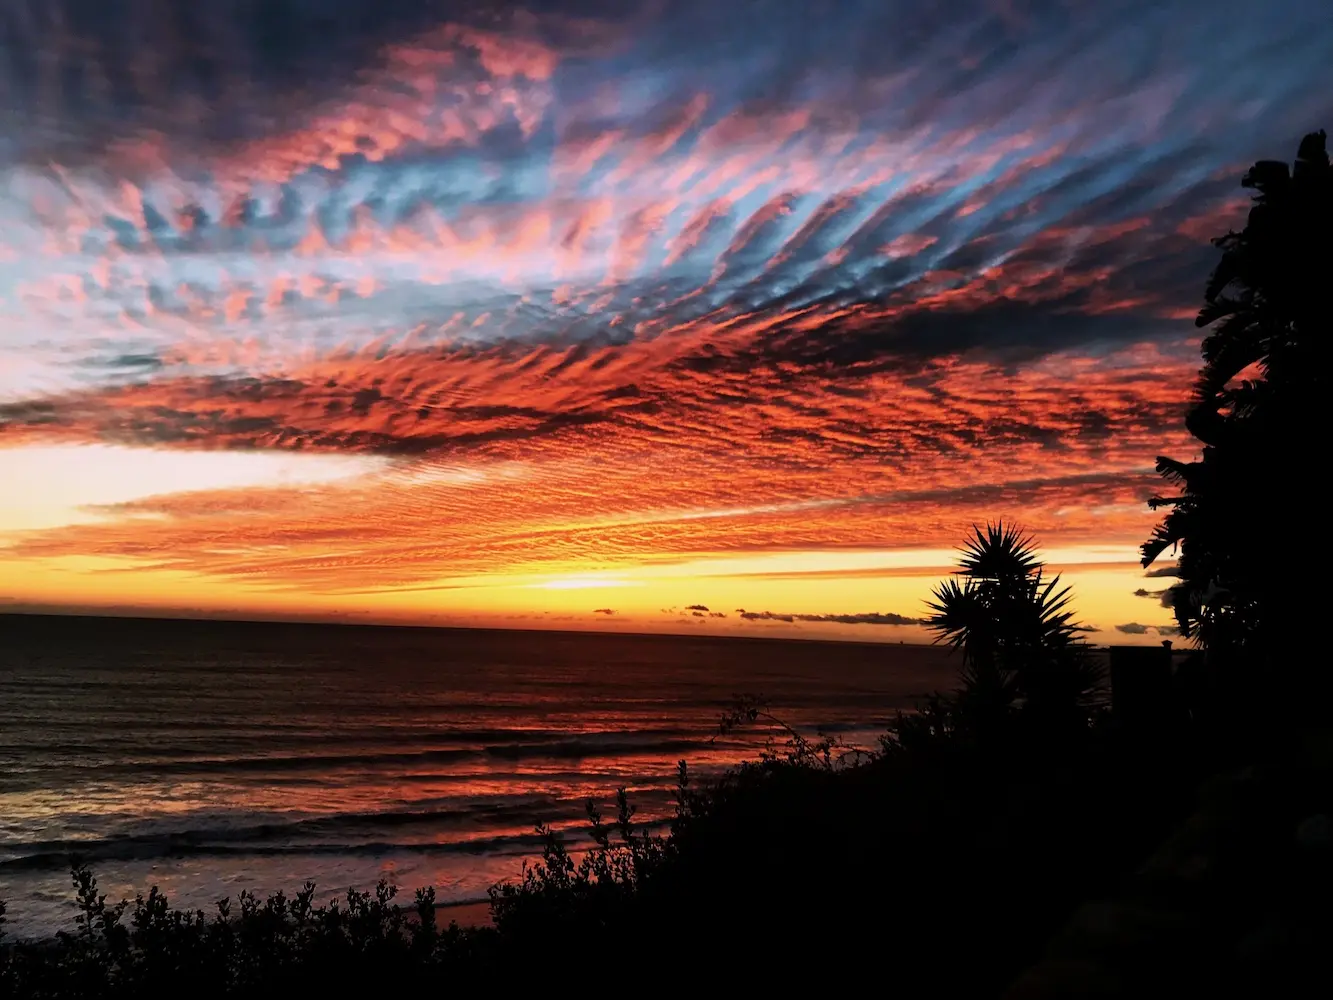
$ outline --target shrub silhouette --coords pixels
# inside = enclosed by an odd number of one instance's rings
[[[436,927],[434,889],[418,890],[413,908],[408,912],[394,902],[397,889],[382,880],[373,892],[348,891],[343,899],[315,905],[315,886],[309,882],[291,898],[279,891],[262,900],[250,892],[241,892],[235,911],[227,899],[219,901],[211,918],[202,911],[174,910],[156,886],[136,899],[109,905],[90,869],[77,863],[71,872],[77,907],[74,933],[60,932],[55,942],[0,947],[0,995],[18,997],[139,997],[185,992],[192,996],[275,995],[286,989],[341,988],[373,980],[382,985],[420,985],[446,968],[465,972],[486,949],[494,933],[483,929],[465,931],[453,924],[443,931]]]
[[[1315,610],[1313,588],[1292,585],[1308,572],[1307,555],[1295,542],[1318,523],[1327,496],[1309,449],[1322,431],[1329,384],[1330,323],[1327,290],[1333,267],[1333,177],[1322,131],[1304,137],[1293,170],[1280,161],[1258,161],[1241,181],[1256,194],[1245,228],[1215,240],[1223,255],[1208,283],[1196,326],[1212,328],[1202,343],[1203,362],[1185,424],[1203,447],[1198,462],[1158,458],[1158,472],[1180,490],[1177,496],[1152,498],[1150,506],[1170,510],[1141,550],[1145,568],[1169,549],[1179,552],[1178,582],[1169,592],[1180,630],[1212,652],[1289,670],[1305,662],[1300,647]]]

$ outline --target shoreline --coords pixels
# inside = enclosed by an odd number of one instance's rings
[[[440,903],[436,903],[436,927],[446,928],[451,922],[458,924],[460,928],[488,928],[494,926],[490,909],[490,901],[486,900],[470,900]],[[410,920],[417,920],[414,912],[410,914]]]

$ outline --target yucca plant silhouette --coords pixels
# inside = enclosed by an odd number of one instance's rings
[[[1047,578],[1033,539],[1015,526],[999,523],[973,528],[973,535],[961,549],[958,572],[935,588],[928,603],[931,613],[926,622],[940,640],[963,651],[963,686],[955,703],[960,719],[988,732],[1004,725],[1015,712],[1050,725],[1084,724],[1100,678],[1081,635],[1087,630],[1074,620],[1071,588],[1062,585],[1059,575]]]

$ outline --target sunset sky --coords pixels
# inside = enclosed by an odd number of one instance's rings
[[[1134,558],[1153,523],[1154,456],[1193,452],[1180,420],[1198,358],[1193,318],[1216,251],[1207,241],[1245,220],[1240,175],[1255,158],[1290,158],[1302,133],[1333,124],[1333,39],[1326,0],[949,0],[637,0],[515,4],[380,0],[171,3],[47,0],[5,6],[0,32],[0,608],[145,611],[923,641],[924,599],[971,523],[1004,517],[1026,525],[1071,584],[1095,642],[1158,641],[1170,617]]]

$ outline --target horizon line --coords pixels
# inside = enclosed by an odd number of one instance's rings
[[[337,627],[531,633],[557,632],[588,636],[670,637],[769,642],[788,642],[875,646],[910,646],[923,649],[936,648],[949,655],[952,651],[948,647],[934,642],[874,640],[833,636],[769,636],[753,634],[727,634],[673,631],[646,631],[577,628],[442,624],[424,622],[350,621],[345,618],[285,617],[245,617],[226,615],[202,615],[198,613],[153,613],[155,609],[136,609],[132,612],[121,613],[106,609],[48,609],[0,610],[0,624],[6,619],[30,618],[78,618],[108,621],[145,622],[175,621],[199,624],[332,626]],[[1089,642],[1092,648],[1106,648],[1120,644],[1107,642]]]

